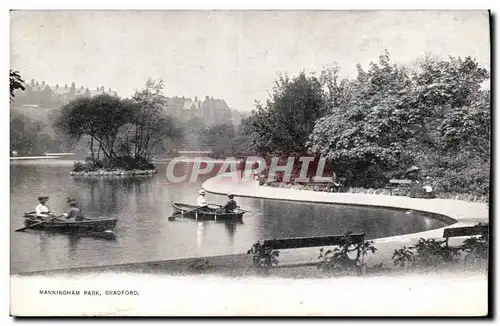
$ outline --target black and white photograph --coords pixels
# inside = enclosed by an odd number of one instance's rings
[[[16,317],[110,317],[272,316],[403,317],[487,316],[492,312],[489,300],[492,113],[491,100],[491,49],[492,13],[486,10],[26,10],[10,10],[9,197],[10,315]]]

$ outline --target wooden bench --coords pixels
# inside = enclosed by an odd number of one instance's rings
[[[489,232],[489,225],[484,225],[478,224],[480,225],[461,227],[449,228],[445,228],[443,232],[443,237],[446,238],[456,237],[471,236],[483,234],[488,234]]]
[[[390,179],[388,184],[384,187],[390,191],[390,195],[392,195],[392,191],[395,189],[398,189],[402,187],[408,188],[411,186],[412,182],[412,180],[406,179]]]
[[[267,240],[263,241],[263,246],[274,250],[281,249],[292,249],[312,247],[343,245],[347,242],[354,244],[358,244],[364,242],[365,233],[352,233],[348,235],[323,236],[315,237],[306,237],[290,238]]]
[[[446,240],[446,244],[448,247],[448,240],[449,238],[458,237],[471,236],[485,234],[489,234],[489,225],[485,225],[479,224],[480,225],[461,227],[449,228],[445,228],[443,232],[443,236]]]

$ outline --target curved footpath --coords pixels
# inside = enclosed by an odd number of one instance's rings
[[[232,193],[236,196],[269,199],[332,204],[366,206],[417,211],[434,216],[447,222],[454,227],[467,226],[472,226],[479,223],[489,221],[489,209],[488,204],[445,199],[421,199],[398,196],[350,193],[331,193],[289,188],[281,188],[261,186],[254,180],[237,180],[229,173],[206,180],[202,186],[208,193],[221,194]],[[444,228],[421,232],[374,239],[374,246],[379,250],[373,255],[368,255],[365,261],[369,263],[378,264],[383,261],[384,266],[391,265],[391,258],[395,249],[415,244],[419,238],[442,238]],[[316,262],[319,248],[303,248],[305,249],[284,250],[280,252],[280,265]],[[450,245],[461,244],[465,237],[449,239]]]

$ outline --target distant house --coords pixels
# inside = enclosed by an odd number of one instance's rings
[[[15,95],[15,104],[23,106],[32,105],[36,105],[40,107],[58,107],[65,104],[74,99],[83,96],[87,97],[102,94],[107,94],[118,97],[118,93],[110,88],[105,90],[104,86],[100,86],[93,90],[89,90],[89,88],[83,86],[77,87],[73,81],[69,87],[67,83],[63,87],[58,84],[50,86],[43,81],[41,83],[31,78],[31,82],[25,84],[25,91],[17,91]]]

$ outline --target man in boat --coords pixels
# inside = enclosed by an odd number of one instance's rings
[[[197,198],[197,205],[200,207],[204,207],[208,205],[208,203],[205,197],[206,193],[204,189],[201,189]]]
[[[38,198],[39,204],[35,207],[36,216],[43,219],[48,218],[54,216],[54,215],[46,204],[49,198],[50,197],[45,197],[41,196],[39,197]]]
[[[84,219],[83,214],[83,213],[79,207],[77,206],[79,206],[77,201],[73,199],[68,199],[68,203],[70,206],[70,207],[67,214],[66,212],[64,215],[66,219],[73,219],[76,221],[80,221]]]
[[[234,210],[238,208],[236,201],[234,199],[234,195],[230,193],[228,195],[228,201],[223,207],[223,208],[226,213],[230,213],[234,212]]]

